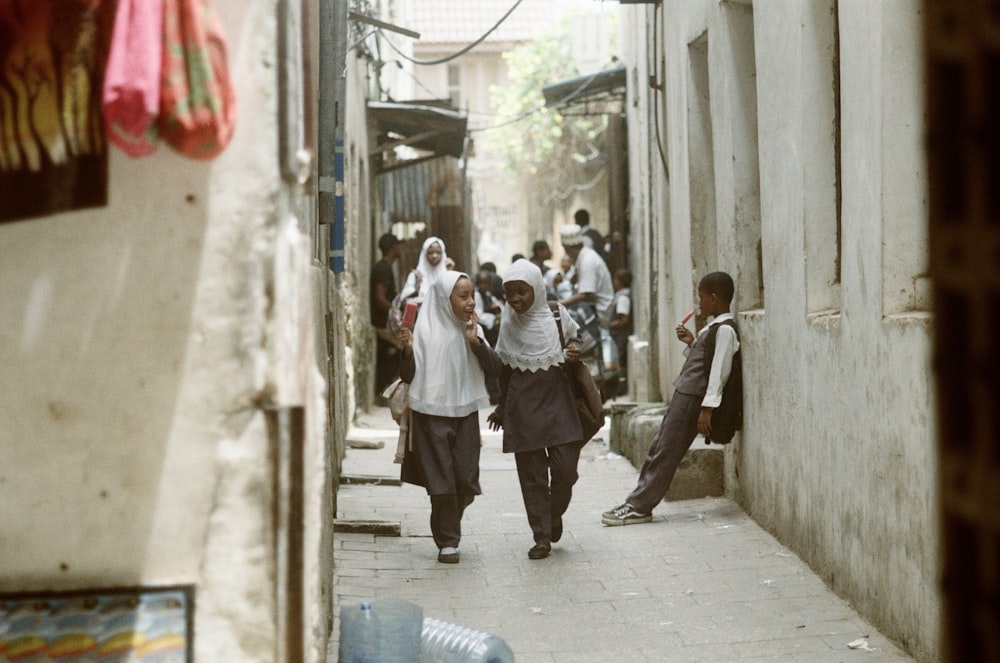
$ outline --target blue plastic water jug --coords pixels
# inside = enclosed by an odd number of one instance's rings
[[[420,663],[421,649],[422,609],[413,603],[400,599],[385,598],[343,606],[340,615],[340,643],[338,659],[340,663]]]

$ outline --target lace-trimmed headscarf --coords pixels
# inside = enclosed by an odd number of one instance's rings
[[[547,301],[543,275],[538,267],[526,259],[519,259],[504,273],[504,285],[516,281],[523,281],[531,287],[534,293],[534,301],[529,309],[521,314],[516,313],[509,303],[504,307],[496,350],[503,363],[513,368],[532,372],[546,369],[564,363],[564,357],[555,320]],[[559,305],[564,336],[567,340],[577,335],[578,326],[563,306]]]
[[[450,417],[463,417],[489,405],[489,396],[485,386],[485,377],[479,362],[464,335],[466,323],[456,316],[451,305],[451,294],[460,278],[469,278],[465,273],[447,270],[430,288],[417,318],[413,332],[413,348],[416,372],[408,393],[410,409],[420,413]],[[478,335],[482,338],[482,331],[477,324]]]

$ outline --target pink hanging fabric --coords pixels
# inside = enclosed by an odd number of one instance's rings
[[[103,102],[105,126],[108,139],[133,158],[150,154],[155,150],[158,139],[157,118],[160,106],[161,75],[163,59],[163,32],[164,10],[163,0],[119,0],[104,81]]]

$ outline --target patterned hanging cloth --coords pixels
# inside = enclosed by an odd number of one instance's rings
[[[90,0],[0,0],[0,222],[15,220],[104,205],[107,201],[107,153],[101,110],[102,83],[113,19],[113,3]]]

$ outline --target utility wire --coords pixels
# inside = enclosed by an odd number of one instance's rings
[[[470,51],[481,43],[501,25],[524,0],[517,0],[514,4],[489,30],[476,40],[454,54],[435,60],[419,60],[415,59],[401,51],[388,37],[380,28],[379,31],[381,35],[395,52],[401,57],[414,64],[421,65],[434,65],[446,63],[459,57]]]
[[[660,121],[659,102],[661,89],[665,88],[666,83],[665,79],[666,75],[665,66],[662,74],[664,79],[660,81],[660,74],[659,65],[655,61],[659,53],[659,42],[658,38],[660,27],[658,21],[659,2],[653,7],[653,19],[652,23],[653,37],[653,56],[654,62],[652,66],[654,77],[659,84],[659,88],[654,87],[652,92],[653,100],[653,108],[656,142],[665,177],[669,182],[669,169],[664,151],[663,142],[660,129]],[[649,26],[647,22],[647,43]],[[649,69],[649,61],[647,57],[647,69]]]
[[[481,132],[500,128],[520,121],[538,112],[543,108],[548,107],[545,102],[535,106],[503,122],[491,126],[468,130],[471,132]],[[602,72],[597,71],[586,79],[574,90],[555,102],[552,106],[560,106],[573,98],[588,87]]]

